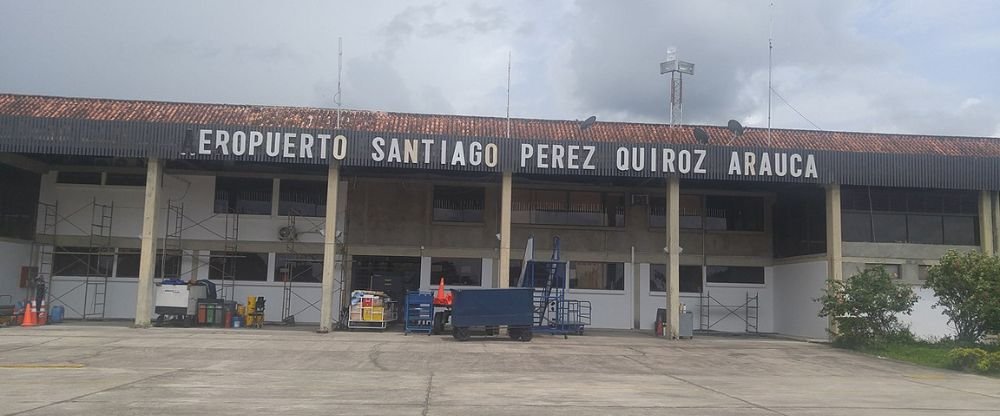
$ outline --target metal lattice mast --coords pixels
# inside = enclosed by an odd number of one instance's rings
[[[670,123],[672,127],[682,123],[682,104],[683,74],[693,75],[694,64],[689,62],[678,60],[676,57],[676,48],[670,47],[667,53],[667,61],[660,63],[660,74],[670,74]]]

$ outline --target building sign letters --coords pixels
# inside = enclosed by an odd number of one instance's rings
[[[467,169],[485,171],[510,170],[516,172],[553,173],[557,174],[590,173],[635,176],[653,176],[665,174],[677,174],[692,177],[713,173],[727,177],[765,177],[819,179],[816,156],[812,153],[760,151],[735,151],[731,148],[708,147],[623,145],[607,143],[548,143],[540,141],[528,141],[463,138],[410,138],[367,136],[350,139],[343,134],[244,130],[198,129],[195,143],[185,143],[182,156],[237,159],[270,160],[277,162],[301,161],[319,163],[338,161],[347,166],[366,166],[433,169]]]

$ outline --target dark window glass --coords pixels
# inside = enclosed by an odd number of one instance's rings
[[[968,191],[949,191],[913,189],[907,190],[880,188],[846,188],[842,191],[843,225],[843,236],[846,241],[889,242],[928,244],[946,244],[977,245],[979,237],[976,223],[978,215],[978,194]]]
[[[855,212],[842,212],[842,237],[844,241],[853,242],[872,242],[872,227],[871,218],[867,212],[863,213]]]
[[[900,214],[877,213],[872,215],[872,218],[875,242],[880,242],[901,243],[907,241],[907,232],[906,215]]]
[[[275,258],[275,281],[282,282],[286,281],[297,282],[322,283],[323,255],[292,254],[284,253],[278,253]]]
[[[701,293],[703,284],[702,273],[702,266],[690,266],[680,265],[679,288],[681,293]],[[666,264],[650,264],[650,270],[649,283],[651,292],[665,292],[666,284]]]
[[[943,216],[943,243],[951,245],[979,245],[978,230],[978,218],[970,216]]]
[[[826,233],[825,196],[822,190],[805,189],[783,192],[777,195],[772,213],[774,238],[773,238],[775,257],[779,258],[822,253],[826,251]]]
[[[706,196],[705,201],[706,211],[705,228],[712,230],[743,231],[764,231],[764,198],[756,197],[726,196]]]
[[[924,244],[943,244],[942,216],[938,215],[907,215],[907,220],[908,240],[911,243]]]
[[[232,273],[236,280],[251,281],[266,281],[268,272],[268,253],[257,253],[241,252],[237,253],[231,257],[227,257],[225,252],[217,251],[211,251],[209,278],[214,280],[218,280],[222,279],[224,275],[223,271],[226,270]]]
[[[40,185],[40,175],[4,165],[0,165],[0,189],[0,236],[29,240],[34,238],[36,213],[39,209],[38,205]]]
[[[578,262],[571,262],[569,274],[570,279],[569,288],[576,289],[615,290],[624,290],[624,263]]]
[[[56,247],[53,254],[52,276],[111,276],[114,257],[111,253],[101,254],[99,249],[87,247]]]
[[[61,171],[57,173],[57,183],[72,184],[76,184],[101,185],[101,172],[65,172]]]
[[[555,225],[600,226],[623,227],[625,223],[625,194],[576,191],[544,190],[514,190],[512,198],[512,222],[517,223]]]
[[[116,263],[116,271],[115,276],[122,278],[136,278],[139,276],[140,258],[140,251],[137,249],[120,248],[117,252]],[[162,254],[157,254],[154,277],[159,278],[179,278],[182,258],[181,256],[172,254],[168,255],[165,262]]]
[[[482,222],[485,203],[485,190],[481,188],[435,186],[433,193],[433,221],[459,222]]]
[[[764,268],[758,267],[722,266],[708,266],[706,272],[706,280],[710,283],[754,284],[765,284],[764,272]]]
[[[272,190],[272,179],[216,177],[214,212],[219,213],[235,212],[240,214],[271,215]]]
[[[282,179],[279,183],[279,192],[278,215],[290,215],[316,217],[325,217],[327,193],[326,195],[327,183],[318,181],[310,181],[290,180]]]
[[[443,276],[446,285],[463,286],[482,286],[482,258],[444,258],[436,257],[432,258],[431,273],[431,281],[436,284]]]
[[[703,210],[703,198],[699,195],[689,195],[681,194],[679,202],[679,223],[681,229],[700,229],[702,226]],[[649,227],[665,227],[666,223],[666,198],[662,196],[649,197]]]
[[[142,174],[130,174],[108,173],[107,172],[105,180],[105,185],[124,186],[145,186],[146,182],[146,175]]]

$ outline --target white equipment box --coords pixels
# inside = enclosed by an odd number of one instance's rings
[[[155,313],[162,315],[184,315],[193,316],[196,312],[198,298],[199,299],[205,298],[207,294],[207,287],[199,285],[164,285],[160,284],[156,286],[155,309]]]

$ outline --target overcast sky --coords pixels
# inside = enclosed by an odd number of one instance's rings
[[[680,58],[695,63],[695,75],[684,80],[684,123],[721,125],[733,117],[750,126],[766,126],[769,25],[773,34],[773,87],[780,97],[772,96],[773,127],[860,131],[1000,137],[1000,7],[990,0],[801,1],[771,0],[690,1],[561,1],[509,0],[490,2],[452,1],[263,2],[249,1],[3,1],[0,10],[0,92],[70,96],[273,105],[333,107],[337,81],[337,37],[343,37],[343,103],[346,108],[409,112],[501,116],[505,113],[508,51],[512,54],[511,116],[533,118],[582,119],[593,114],[604,121],[668,122],[668,79],[657,69],[669,46],[676,47]]]

